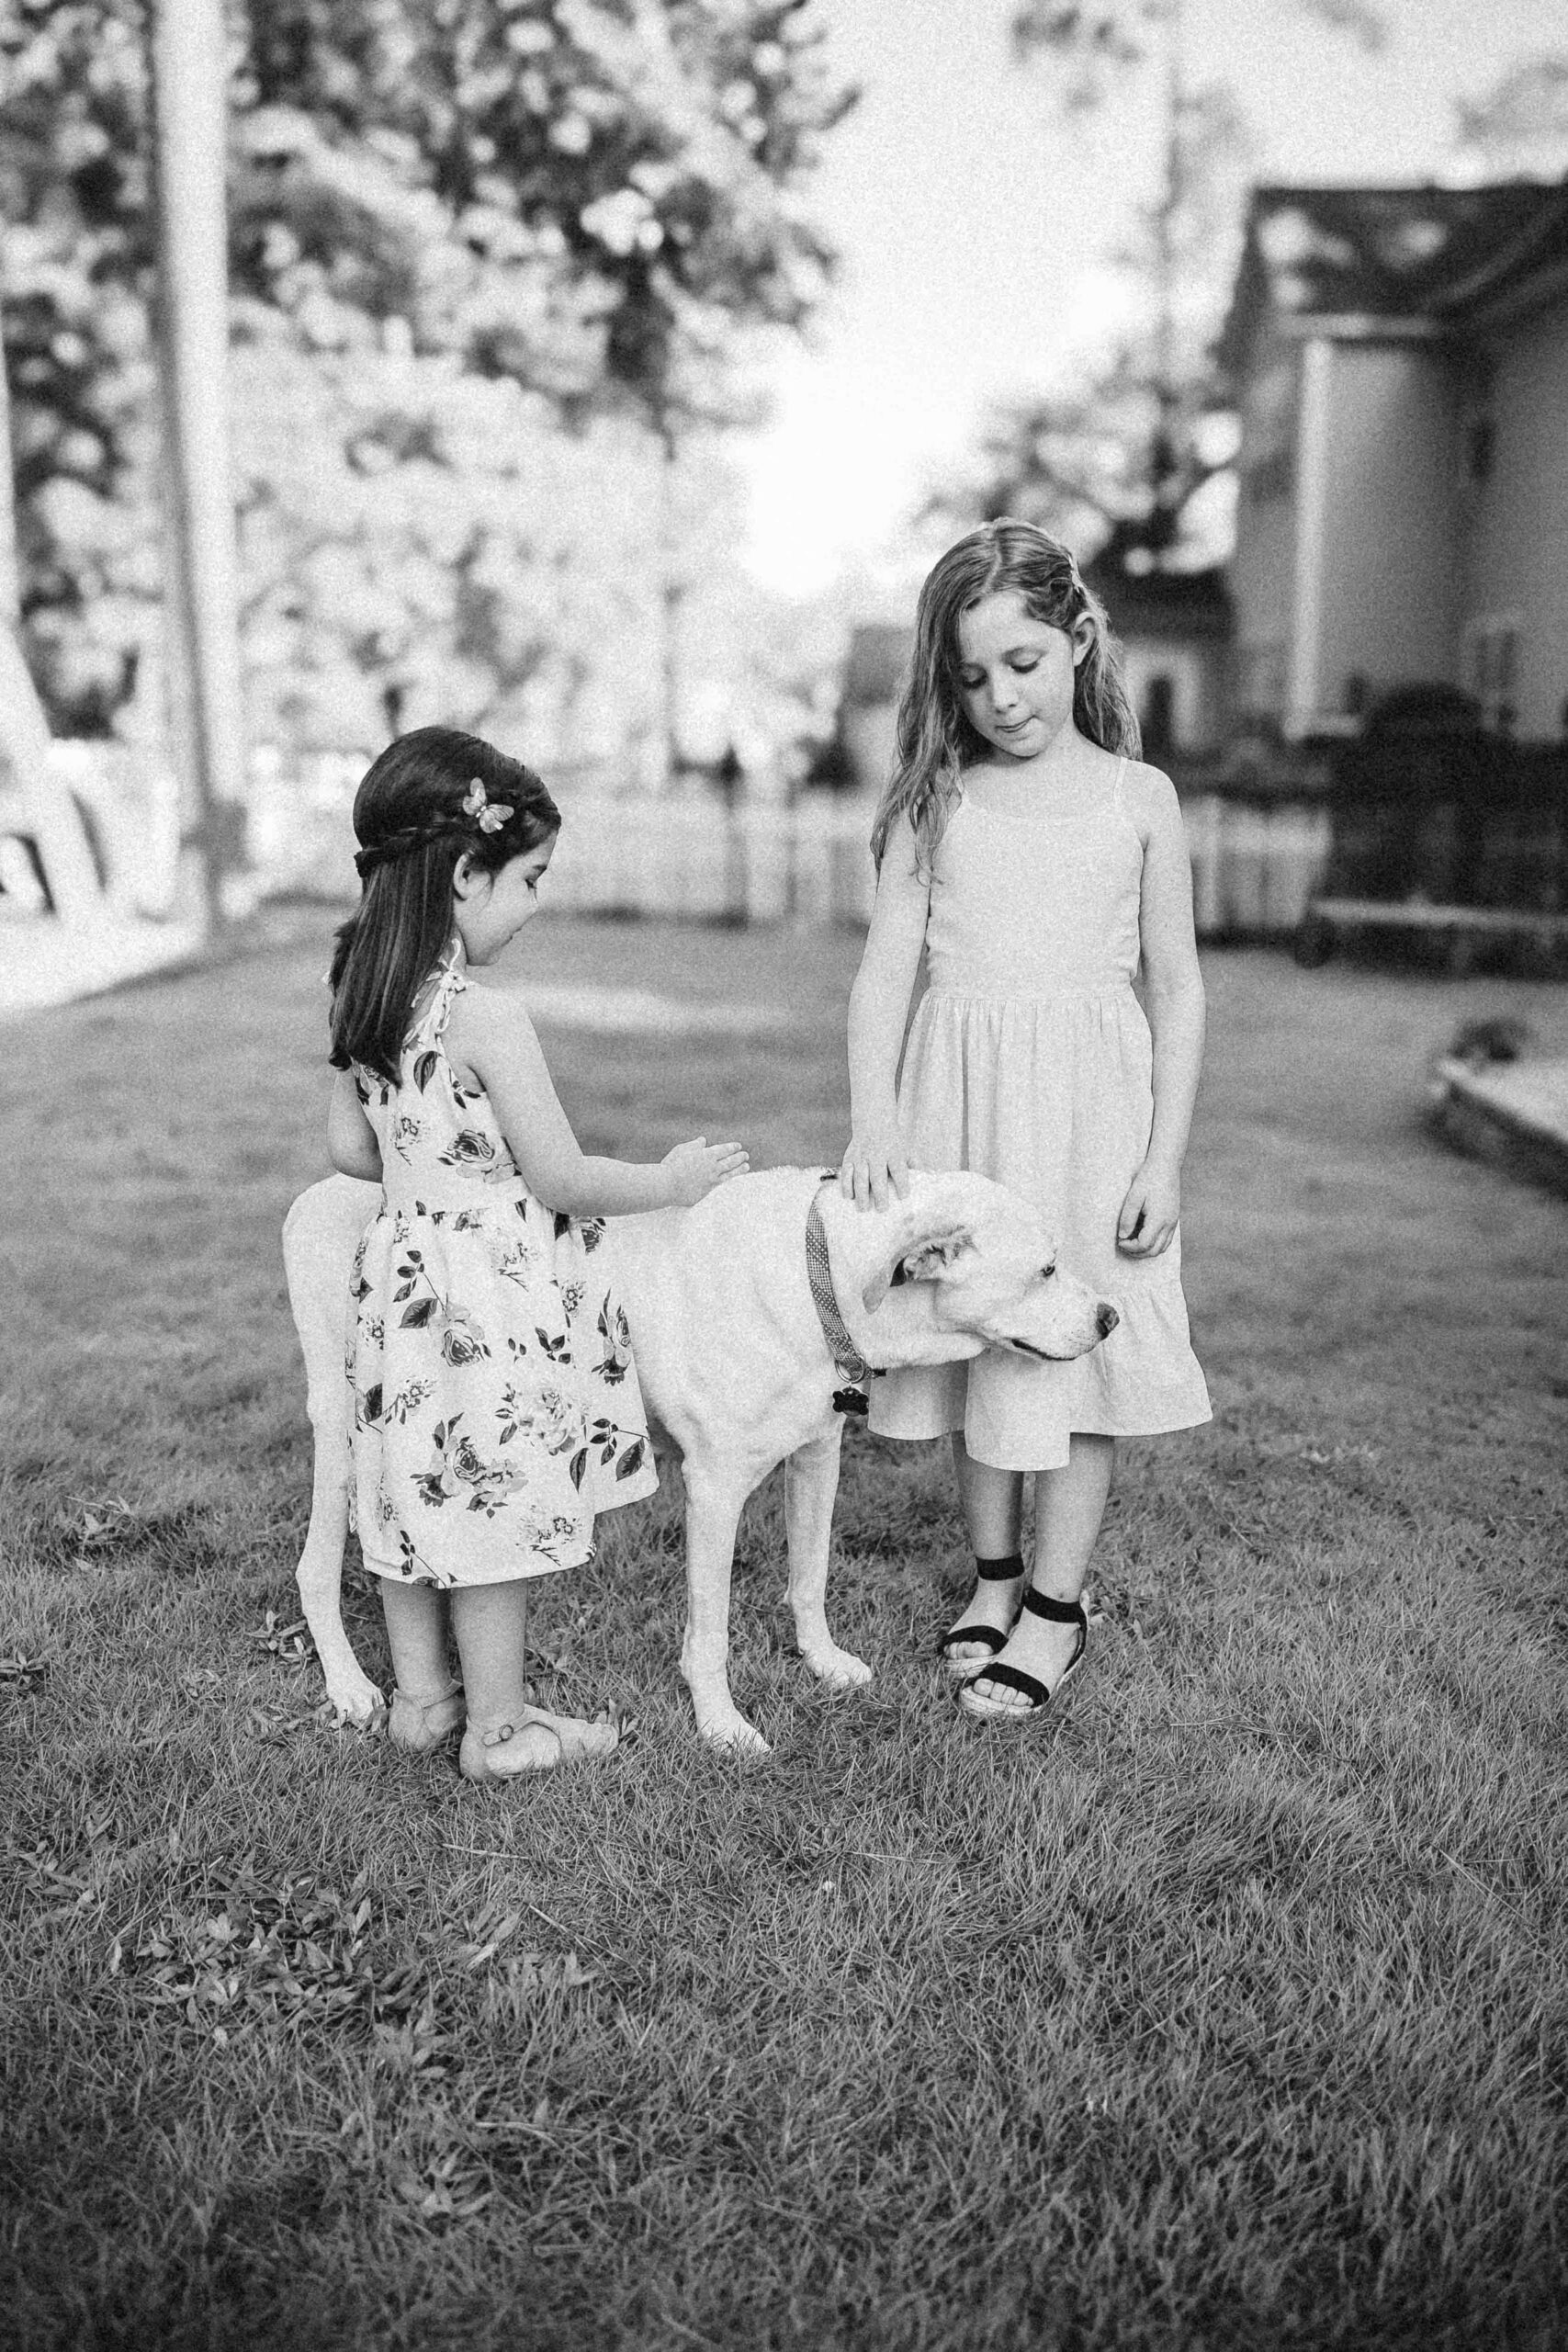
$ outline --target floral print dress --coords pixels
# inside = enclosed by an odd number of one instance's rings
[[[460,944],[454,944],[414,1015],[396,1086],[355,1065],[355,1089],[380,1145],[385,1198],[355,1253],[347,1372],[354,1390],[352,1513],[367,1566],[377,1574],[449,1588],[515,1580],[580,1565],[592,1555],[595,1510],[648,1496],[658,1483],[623,1310],[610,1291],[599,1251],[604,1222],[554,1213],[527,1190],[483,1089],[458,1077],[443,1042],[452,1006],[465,984]]]

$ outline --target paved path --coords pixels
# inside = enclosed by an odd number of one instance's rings
[[[70,925],[49,914],[0,920],[0,1020],[104,992],[130,980],[187,963],[197,954],[200,936],[194,926],[177,922],[150,922],[105,912],[85,924]]]

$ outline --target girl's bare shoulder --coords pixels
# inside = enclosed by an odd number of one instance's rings
[[[470,970],[464,976],[464,984],[454,1000],[447,1024],[447,1036],[456,1047],[464,1040],[495,1039],[508,1034],[532,1030],[532,1022],[525,994],[514,986],[499,985]]]
[[[1167,773],[1147,763],[1128,758],[1122,784],[1122,803],[1146,842],[1152,834],[1180,827],[1179,803],[1175,786]]]
[[[483,1081],[485,1069],[496,1070],[502,1059],[534,1039],[535,1034],[525,1001],[520,993],[484,982],[469,971],[453,1002],[444,1035],[448,1060],[461,1078]]]
[[[888,891],[911,892],[929,886],[929,876],[925,876],[920,839],[908,809],[897,810],[889,823],[879,865],[879,881],[885,883]]]

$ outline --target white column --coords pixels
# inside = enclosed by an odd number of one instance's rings
[[[235,859],[243,797],[243,731],[237,624],[237,551],[229,445],[226,148],[227,55],[221,0],[154,0],[151,16],[158,276],[156,299],[164,460],[165,632],[175,754],[186,807],[201,840],[207,913],[219,917],[221,868]]]

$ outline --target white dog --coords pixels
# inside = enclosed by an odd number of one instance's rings
[[[1115,1327],[1116,1309],[1055,1265],[1055,1249],[1031,1208],[980,1175],[912,1172],[907,1198],[860,1211],[818,1171],[784,1168],[723,1183],[695,1206],[611,1218],[604,1247],[630,1325],[637,1372],[651,1419],[680,1449],[686,1497],[687,1614],[681,1665],[703,1736],[720,1745],[763,1754],[767,1745],[733,1703],[727,1675],[730,1579],[738,1521],[747,1498],[782,1460],[785,1464],[788,1590],[800,1652],[813,1672],[835,1689],[869,1681],[870,1668],[832,1641],[823,1608],[842,1425],[834,1396],[871,1369],[961,1361],[993,1346],[1043,1359],[1083,1354]],[[303,1606],[333,1703],[349,1721],[368,1724],[382,1697],[359,1667],[343,1627],[339,1600],[349,1479],[350,1396],[343,1363],[346,1301],[353,1251],[379,1199],[373,1185],[338,1175],[313,1185],[292,1204],[283,1232],[289,1296],[305,1358],[315,1456],[311,1521],[297,1575]]]

